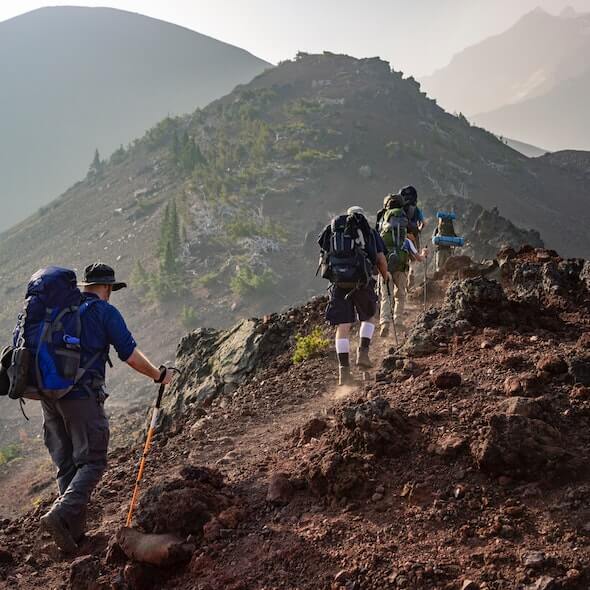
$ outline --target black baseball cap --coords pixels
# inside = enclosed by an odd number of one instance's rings
[[[115,271],[108,265],[101,263],[95,263],[86,267],[84,273],[84,281],[78,284],[83,287],[94,285],[112,285],[113,292],[127,287],[126,282],[117,282],[115,278]]]

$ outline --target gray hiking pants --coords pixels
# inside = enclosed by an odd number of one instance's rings
[[[96,394],[86,399],[46,401],[42,401],[43,416],[44,442],[57,469],[57,482],[60,495],[52,507],[65,522],[72,531],[82,528],[90,496],[105,470],[107,465],[107,451],[109,439],[109,423],[104,411],[104,402]]]

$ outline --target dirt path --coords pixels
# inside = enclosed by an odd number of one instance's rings
[[[328,410],[337,402],[353,399],[364,387],[373,385],[375,373],[379,368],[382,360],[395,345],[393,332],[386,338],[380,338],[377,325],[370,353],[374,368],[366,373],[368,378],[366,384],[362,379],[362,375],[354,366],[352,371],[356,382],[354,386],[338,387],[336,363],[332,364],[330,373],[325,377],[324,384],[319,391],[313,383],[306,391],[300,391],[304,399],[296,405],[288,404],[280,409],[274,408],[270,412],[254,417],[246,427],[242,421],[237,432],[235,424],[230,423],[214,431],[207,433],[199,442],[199,450],[190,454],[196,461],[221,469],[229,482],[236,482],[247,473],[268,462],[279,442],[283,440],[296,428],[310,418],[325,416]],[[410,325],[422,310],[421,306],[410,303],[407,306],[406,324]],[[351,340],[351,362],[353,362],[358,338],[354,334]],[[399,345],[403,344],[406,332],[398,333]]]

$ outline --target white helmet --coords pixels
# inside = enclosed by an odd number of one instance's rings
[[[350,206],[347,211],[347,215],[359,214],[365,216],[365,213],[363,208],[359,206]]]

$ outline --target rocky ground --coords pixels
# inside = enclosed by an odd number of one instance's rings
[[[466,262],[431,287],[429,294],[445,293],[443,299],[418,316],[398,349],[391,340],[377,340],[372,353],[379,362],[370,380],[346,389],[335,386],[336,361],[327,353],[294,366],[291,361],[295,334],[306,334],[322,322],[322,298],[278,316],[244,322],[226,333],[202,329],[185,338],[179,347],[178,364],[185,372],[168,394],[165,418],[149,458],[134,528],[168,543],[160,568],[134,561],[129,532],[121,534],[142,443],[112,448],[109,470],[93,496],[89,534],[77,556],[64,557],[38,529],[38,518],[52,500],[48,493],[32,513],[0,523],[0,583],[9,588],[144,589],[319,589],[588,590],[590,584],[590,274],[587,262],[562,259],[549,250],[504,251],[488,276]],[[417,314],[421,293],[417,286],[412,314]]]

